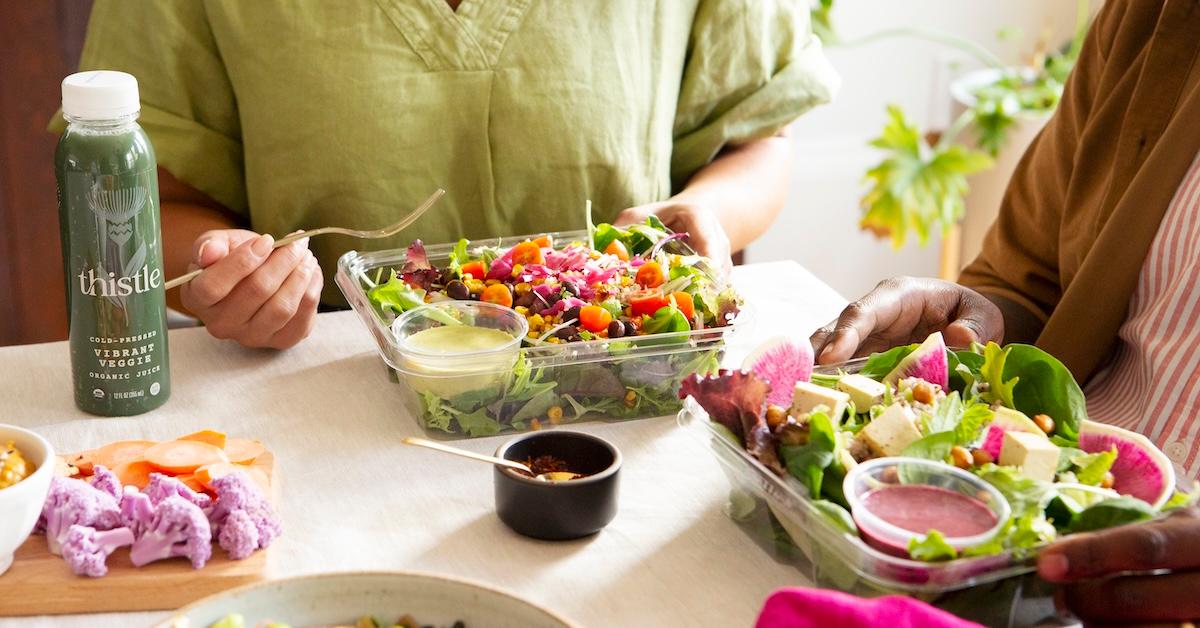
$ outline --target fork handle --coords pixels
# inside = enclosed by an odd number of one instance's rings
[[[274,242],[273,249],[276,249],[296,241],[300,239],[314,235],[320,235],[326,232],[324,228],[310,231],[302,231],[285,237]],[[167,281],[164,285],[164,290],[169,290],[187,283],[199,276],[204,269],[197,269]]]

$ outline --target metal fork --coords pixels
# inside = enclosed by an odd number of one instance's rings
[[[372,230],[358,230],[339,227],[325,227],[307,231],[303,231],[287,236],[276,241],[273,248],[278,248],[307,237],[329,234],[338,234],[365,239],[376,239],[392,236],[406,228],[419,218],[429,209],[445,194],[445,190],[439,188],[418,207],[398,222],[383,228]],[[169,290],[189,282],[202,273],[204,269],[198,269],[170,280],[165,285],[164,289]]]

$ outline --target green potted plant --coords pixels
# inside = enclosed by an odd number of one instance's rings
[[[868,188],[861,200],[862,212],[861,227],[901,247],[913,233],[923,246],[934,232],[949,233],[963,218],[972,175],[990,170],[1022,121],[1033,121],[1034,133],[1057,106],[1066,79],[1077,58],[1089,21],[1089,0],[1077,0],[1076,30],[1072,41],[1062,49],[1046,51],[1041,44],[1026,64],[1016,67],[1006,65],[982,45],[948,34],[921,28],[905,27],[883,30],[851,42],[839,41],[830,18],[833,0],[818,0],[811,12],[814,31],[830,46],[852,46],[895,37],[912,37],[934,41],[960,50],[981,62],[985,68],[965,74],[950,87],[959,112],[949,127],[939,133],[923,133],[898,106],[888,105],[887,123],[870,145],[884,152],[882,160],[864,175]],[[1001,30],[1001,37],[1013,37],[1015,30]],[[1000,173],[1005,182],[1012,170]]]

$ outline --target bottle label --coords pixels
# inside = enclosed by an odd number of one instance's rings
[[[161,404],[169,392],[168,362],[156,171],[147,169],[108,176],[78,171],[65,172],[63,199],[70,224],[67,286],[69,293],[70,337],[77,401],[84,409],[101,414],[122,415],[139,413]]]

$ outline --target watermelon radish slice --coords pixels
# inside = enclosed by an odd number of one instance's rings
[[[791,405],[796,382],[809,382],[814,368],[814,358],[811,343],[807,338],[795,339],[784,336],[776,336],[761,344],[748,355],[743,363],[743,369],[753,373],[768,383],[771,389],[766,402],[787,408]]]
[[[1081,425],[1079,443],[1081,449],[1089,453],[1107,451],[1115,446],[1119,454],[1110,471],[1116,479],[1112,488],[1122,495],[1127,495],[1143,500],[1157,508],[1162,506],[1173,493],[1175,485],[1175,472],[1172,464],[1165,454],[1143,435],[1108,424],[1085,420]]]
[[[916,349],[902,360],[884,379],[884,383],[895,386],[898,381],[912,376],[940,386],[944,389],[949,388],[948,375],[949,370],[946,345],[941,332],[934,332]]]
[[[1005,432],[1012,431],[1027,432],[1047,438],[1044,432],[1029,418],[1021,412],[1005,407],[995,407],[994,412],[994,418],[988,426],[983,443],[980,448],[992,456],[992,460],[999,460]]]

